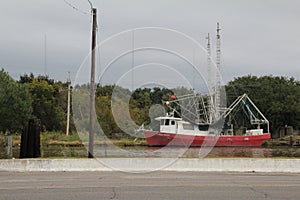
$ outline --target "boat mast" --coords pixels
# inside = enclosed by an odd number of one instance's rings
[[[216,53],[216,78],[215,95],[215,101],[216,117],[219,118],[220,116],[221,109],[220,106],[220,91],[221,87],[220,74],[220,70],[221,58],[220,60],[221,54],[221,49],[220,34],[220,30],[221,30],[219,26],[219,21],[217,24],[217,30]]]
[[[207,71],[208,69],[207,74],[208,72],[207,76],[208,75],[207,81],[208,89],[209,93],[211,89],[211,48],[210,39],[210,35],[209,32],[207,38],[206,36],[207,42]]]
[[[210,35],[209,32],[206,38],[207,40],[207,81],[208,97],[207,102],[208,118],[208,122],[209,124],[213,122],[213,100],[211,92],[211,87],[212,83],[211,80],[212,76],[211,67],[211,46],[210,39]]]

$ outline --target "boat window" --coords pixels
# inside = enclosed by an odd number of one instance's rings
[[[199,125],[198,127],[200,131],[208,131],[209,127],[209,125],[207,124],[203,125]]]
[[[168,119],[165,120],[165,125],[169,125],[170,124],[170,120]]]
[[[183,125],[183,129],[186,130],[194,130],[194,126],[191,124],[181,124]]]
[[[171,125],[175,125],[175,121],[173,119],[171,122]]]

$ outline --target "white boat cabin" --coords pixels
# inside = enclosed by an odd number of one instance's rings
[[[191,135],[204,136],[213,135],[216,133],[213,129],[209,129],[209,124],[203,124],[201,125],[193,124],[189,122],[185,121],[181,118],[170,116],[166,115],[168,116],[163,117],[159,117],[155,118],[155,120],[160,121],[160,130],[158,131],[165,133],[170,133],[186,135]],[[263,129],[257,128],[259,129],[255,129],[247,130],[244,135],[259,135],[263,134]],[[225,130],[225,134],[223,132],[222,135],[224,135],[233,136],[233,129]]]
[[[182,118],[178,118],[171,116],[167,116],[163,117],[159,117],[155,118],[155,120],[160,121],[160,132],[169,133],[177,133],[189,135],[202,135],[204,136],[209,134],[208,129],[209,125],[200,126],[186,121],[182,120]]]

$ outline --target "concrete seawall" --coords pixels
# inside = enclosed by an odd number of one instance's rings
[[[300,159],[275,159],[253,158],[212,158],[198,159],[182,158],[178,159],[170,158],[103,158],[99,159],[22,159],[0,160],[0,171],[21,171],[19,172],[28,171],[114,171],[137,172],[164,171],[204,171],[227,172],[283,172],[300,173]]]

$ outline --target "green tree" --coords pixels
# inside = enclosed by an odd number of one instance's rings
[[[89,106],[90,102],[90,96],[89,92],[85,89],[82,89],[78,86],[73,90],[72,95],[72,107],[75,109],[72,109],[73,116],[74,122],[76,125],[77,132],[78,131],[88,131],[89,129],[89,118],[90,110]]]
[[[18,132],[22,130],[28,121],[31,116],[32,110],[32,105],[31,107],[32,100],[28,91],[27,87],[14,81],[3,69],[0,72],[0,106],[1,104],[0,111],[0,131],[3,132],[9,131],[10,132]]]
[[[111,100],[109,96],[99,96],[101,97],[96,97],[95,106],[96,113],[97,115],[97,119],[103,131],[106,135],[107,136],[111,138],[115,138],[115,134],[118,133],[122,132],[116,123],[112,113],[111,106]]]
[[[293,78],[280,77],[266,76],[258,77],[249,75],[244,77],[239,77],[228,83],[226,87],[227,98],[229,103],[233,102],[236,97],[245,93],[250,97],[270,122],[271,133],[275,133],[279,128],[286,125],[290,125],[296,128],[300,128],[300,83]]]
[[[66,96],[66,92],[62,92],[67,89],[64,88],[61,82],[54,83],[54,82],[46,80],[42,78],[33,78],[30,82],[24,83],[29,89],[29,91],[33,100],[32,106],[33,108],[33,115],[37,118],[41,119],[41,122],[44,129],[52,131],[55,130],[60,130],[64,131],[66,122],[66,112],[64,108],[66,109],[66,100],[63,101],[61,95]]]

